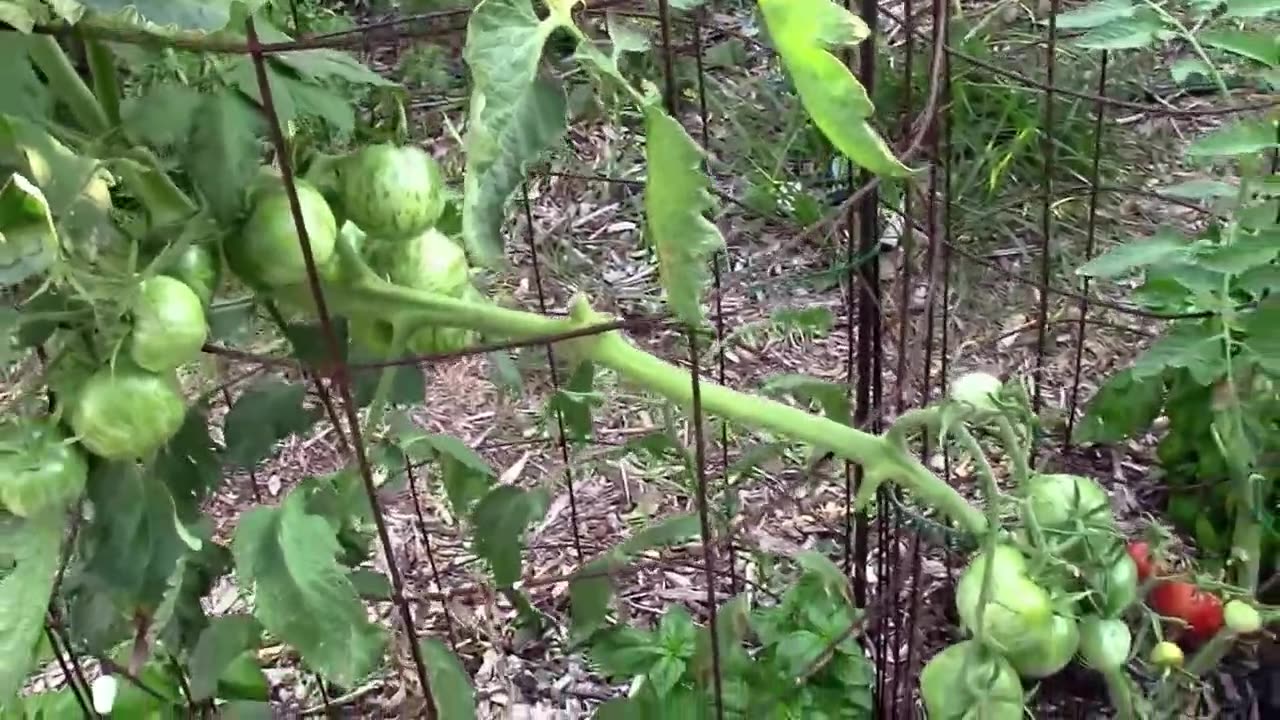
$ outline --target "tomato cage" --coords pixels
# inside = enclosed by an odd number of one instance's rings
[[[1266,712],[1274,643],[1234,612],[1244,602],[1271,620],[1275,579],[1276,328],[1278,58],[1263,36],[1274,4],[1230,0],[1215,11],[1154,3],[997,3],[684,0],[172,3],[30,2],[0,13],[15,100],[0,102],[6,184],[0,192],[0,247],[6,327],[5,417],[38,414],[92,454],[74,493],[58,498],[1,481],[1,598],[24,610],[0,621],[0,639],[21,661],[0,675],[0,708],[25,716],[647,717],[1038,717],[1241,716]],[[176,300],[137,301],[154,268],[204,294],[198,359],[178,364],[182,403],[125,417],[129,396],[163,392],[142,384],[102,390],[95,424],[83,398],[95,384],[66,369],[71,337],[100,372],[138,354],[143,316],[171,317]],[[1169,572],[1222,595],[1231,611],[1210,629],[1145,595]],[[999,589],[1020,582],[1072,633],[1021,652],[1001,639],[1041,632]],[[1103,563],[1129,563],[1138,537],[1161,550],[1158,574],[1080,583]],[[9,469],[21,448],[53,463],[50,428],[0,442]],[[994,581],[973,570],[999,543],[1031,558]],[[141,415],[173,426],[144,454],[124,450]],[[1103,647],[1093,621],[1125,625],[1123,653]],[[219,270],[175,264],[191,247],[210,248]],[[102,171],[107,213],[82,204]],[[996,384],[972,396],[955,387],[960,379]]]

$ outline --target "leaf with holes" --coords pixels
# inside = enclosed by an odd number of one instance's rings
[[[0,698],[12,698],[21,690],[35,659],[33,653],[40,638],[59,565],[63,535],[68,516],[62,510],[24,519],[6,514],[0,518],[0,564],[6,569],[0,580],[0,658]]]
[[[1095,257],[1076,270],[1076,274],[1098,278],[1113,278],[1149,266],[1176,258],[1185,254],[1189,246],[1188,241],[1170,228],[1160,228],[1154,236],[1134,240],[1117,246],[1102,254]]]
[[[201,635],[188,664],[192,700],[198,702],[214,697],[217,691],[219,679],[237,658],[257,650],[259,646],[260,625],[252,616],[245,614],[231,614],[213,619]]]
[[[1082,7],[1058,13],[1054,21],[1058,30],[1082,29],[1089,29],[1098,27],[1121,20],[1130,19],[1137,11],[1137,7],[1129,0],[1098,0]]]
[[[559,84],[538,75],[538,65],[546,39],[563,21],[555,13],[540,21],[529,0],[482,0],[470,14],[464,58],[472,73],[473,86],[465,145],[466,154],[462,224],[465,245],[474,263],[491,267],[502,257],[504,249],[501,233],[507,199],[523,180],[527,167],[567,132],[567,100]]]
[[[1114,443],[1133,437],[1147,429],[1159,414],[1164,404],[1164,379],[1158,375],[1136,378],[1131,370],[1127,369],[1110,376],[1086,404],[1084,416],[1074,430],[1072,439],[1081,443]]]
[[[306,392],[303,385],[270,378],[262,378],[254,382],[235,402],[227,413],[224,421],[225,455],[228,464],[235,467],[250,468],[269,455],[278,442],[294,434],[307,431],[316,420],[317,415],[303,406]]]
[[[386,630],[371,622],[344,568],[335,559],[341,549],[330,524],[323,518],[305,512],[306,495],[292,492],[278,508],[256,507],[245,513],[235,531],[232,548],[239,585],[255,594],[254,614],[266,630],[298,649],[305,663],[330,681],[350,688],[379,666],[387,639]]]
[[[707,260],[725,246],[718,227],[704,216],[712,205],[708,181],[700,166],[703,158],[702,151],[680,124],[663,110],[656,93],[649,93],[645,106],[647,176],[644,199],[647,235],[657,254],[661,279],[668,303],[679,318],[690,325],[700,323],[703,318],[701,295],[708,277]]]
[[[105,15],[120,14],[127,10],[136,12],[143,21],[160,26],[186,30],[214,31],[224,29],[232,18],[232,7],[239,2],[250,12],[263,5],[266,0],[77,0],[84,6]]]
[[[261,116],[250,103],[230,88],[205,97],[199,107],[188,143],[184,164],[195,186],[208,201],[219,220],[228,221],[236,219],[244,209],[247,198],[245,191],[257,171],[260,146],[259,137],[266,130]]]
[[[828,0],[759,0],[759,5],[772,40],[809,116],[831,143],[857,165],[874,174],[890,177],[907,177],[913,171],[899,161],[885,142],[866,120],[874,114],[874,107],[866,91],[850,70],[831,50],[855,45],[868,38],[869,30],[863,21],[851,12]]]
[[[441,720],[472,720],[476,717],[475,706],[475,693],[465,669],[451,650],[443,643],[435,638],[427,637],[420,642],[420,649],[429,679],[437,717]]]
[[[1197,139],[1187,148],[1187,154],[1192,157],[1223,157],[1255,154],[1270,149],[1280,147],[1276,132],[1277,120],[1238,120]]]
[[[218,486],[222,478],[220,458],[209,432],[207,410],[199,405],[192,405],[188,410],[184,421],[177,433],[159,452],[154,463],[152,472],[168,487],[173,497],[178,514],[185,522],[195,522],[201,517],[201,504]]]
[[[529,523],[544,516],[549,503],[549,495],[545,489],[525,490],[511,486],[498,486],[487,493],[473,509],[472,520],[474,529],[473,551],[487,562],[495,582],[500,587],[509,587],[521,579],[523,536]]]

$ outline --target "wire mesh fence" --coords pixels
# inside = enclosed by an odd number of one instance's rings
[[[226,362],[225,383],[216,391],[229,406],[237,384],[256,373],[303,372],[351,462],[358,468],[371,504],[398,637],[425,717],[434,713],[432,678],[420,650],[422,636],[441,636],[476,669],[485,642],[454,612],[472,602],[487,602],[494,591],[466,578],[458,554],[444,561],[418,463],[406,460],[401,470],[426,566],[405,569],[404,537],[393,538],[353,392],[354,377],[393,365],[439,368],[464,356],[542,357],[549,397],[571,384],[553,347],[567,340],[619,329],[692,372],[692,404],[680,432],[692,446],[689,490],[700,530],[700,544],[607,568],[600,574],[618,578],[676,567],[697,569],[681,598],[710,629],[716,718],[724,716],[716,614],[726,599],[748,588],[768,594],[751,576],[763,543],[782,542],[759,529],[783,514],[806,517],[810,543],[837,558],[866,617],[858,628],[875,663],[875,717],[916,717],[919,669],[955,625],[948,588],[972,539],[934,518],[901,494],[881,488],[869,513],[854,512],[854,498],[865,480],[860,466],[830,459],[769,477],[758,493],[732,467],[751,447],[741,432],[703,416],[700,398],[704,383],[747,386],[770,370],[768,354],[742,350],[741,333],[768,305],[829,308],[831,326],[788,347],[782,361],[841,385],[854,427],[878,433],[893,418],[940,395],[958,368],[998,367],[1003,374],[1027,373],[1035,410],[1048,418],[1038,447],[1049,467],[1100,467],[1096,454],[1069,441],[1100,360],[1091,347],[1139,343],[1154,322],[1176,318],[1125,304],[1062,271],[1095,255],[1101,236],[1123,231],[1125,210],[1176,207],[1204,215],[1202,206],[1106,177],[1107,149],[1135,124],[1250,113],[1271,103],[1224,106],[1130,99],[1133,90],[1107,51],[1064,51],[1060,0],[1054,0],[1021,27],[1014,68],[975,53],[954,5],[943,0],[851,4],[872,32],[846,60],[879,107],[878,121],[900,160],[921,170],[910,183],[882,181],[838,158],[787,168],[792,195],[773,184],[767,208],[733,159],[745,142],[782,146],[806,131],[770,114],[760,85],[776,81],[775,62],[748,6],[731,2],[584,2],[576,11],[594,24],[625,18],[653,37],[654,79],[667,109],[704,146],[728,249],[713,260],[708,303],[713,335],[690,331],[662,310],[651,286],[635,291],[574,276],[575,267],[617,268],[633,264],[617,246],[642,244],[644,224],[636,162],[609,158],[596,134],[623,146],[635,133],[582,122],[550,161],[531,169],[509,207],[510,282],[543,314],[564,315],[571,292],[584,288],[619,321],[516,343],[495,341],[458,352],[374,362],[349,362],[323,293],[266,62],[270,55],[319,48],[348,48],[376,66],[426,43],[461,52],[470,6],[428,13],[369,17],[353,29],[263,43],[251,18],[245,26],[247,41],[169,39],[174,50],[250,57],[275,162],[286,185],[328,358],[322,368],[213,343],[204,348]],[[488,437],[475,446],[479,452],[516,449],[550,469],[566,500],[559,565],[527,575],[520,583],[548,613],[564,611],[563,587],[628,530],[601,520],[600,492],[584,494],[583,483],[597,483],[593,451],[626,448],[625,434],[580,436],[570,429],[560,404],[531,437]],[[1004,160],[1018,166],[1000,181],[975,181],[972,174],[1007,170],[973,154],[972,139],[961,138],[987,90],[995,85],[1029,117]],[[1080,674],[1041,687],[1039,717],[1095,716],[1104,704],[1102,687]],[[456,92],[442,97],[413,97],[407,106],[411,125],[439,129],[465,116]],[[78,662],[51,616],[50,639],[68,676]],[[962,488],[967,482],[927,445],[921,456]],[[104,38],[117,43],[154,43],[150,34],[119,30]],[[737,47],[753,52],[744,66],[710,55]],[[743,138],[746,116],[753,118],[774,134]],[[255,503],[262,503],[261,480],[251,468],[247,477]],[[577,201],[586,195],[605,199],[591,208]],[[570,652],[561,641],[544,652]],[[1013,247],[991,251],[991,239]]]

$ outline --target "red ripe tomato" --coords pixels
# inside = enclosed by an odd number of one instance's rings
[[[1134,541],[1129,543],[1127,547],[1128,553],[1137,566],[1139,582],[1144,582],[1150,577],[1156,569],[1151,558],[1149,544],[1144,541]]]
[[[1182,620],[1187,624],[1187,631],[1191,638],[1198,641],[1208,640],[1223,626],[1223,608],[1220,599],[1210,593],[1203,592],[1191,583],[1180,581],[1160,582],[1151,592],[1149,603],[1154,610],[1160,614]]]

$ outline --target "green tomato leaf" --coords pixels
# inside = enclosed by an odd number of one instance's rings
[[[1209,323],[1180,321],[1135,360],[1131,369],[1132,376],[1136,380],[1158,377],[1168,368],[1185,368],[1198,384],[1207,385],[1217,380],[1225,369],[1224,347],[1221,335]]]
[[[245,189],[250,186],[259,164],[260,148],[259,138],[265,129],[261,116],[251,104],[230,88],[205,97],[199,107],[188,143],[185,165],[196,187],[207,200],[219,221],[233,221],[240,215],[247,199]]]
[[[172,494],[179,517],[185,522],[196,522],[201,516],[201,506],[210,493],[218,487],[222,479],[221,462],[215,445],[209,434],[207,411],[202,407],[194,405],[188,408],[186,417],[178,432],[159,452],[154,463],[152,472],[166,484]]]
[[[1223,157],[1256,154],[1268,149],[1280,147],[1280,142],[1277,142],[1276,121],[1256,119],[1236,121],[1197,139],[1187,149],[1187,154],[1192,157],[1203,156]]]
[[[193,701],[198,702],[214,697],[218,687],[218,680],[237,658],[259,647],[260,626],[252,616],[245,614],[233,614],[215,618],[201,634],[188,665],[191,696]]]
[[[870,35],[865,23],[850,11],[828,0],[760,0],[758,4],[773,42],[809,116],[831,143],[857,165],[875,174],[891,177],[908,177],[913,171],[898,160],[885,142],[866,121],[874,112],[874,107],[864,88],[845,64],[830,51],[836,48],[854,46]]]
[[[1224,17],[1233,18],[1261,18],[1273,13],[1280,13],[1280,0],[1227,0]]]
[[[527,491],[511,486],[498,486],[489,491],[475,507],[471,517],[474,528],[473,551],[488,563],[496,585],[500,587],[510,587],[521,578],[523,536],[528,524],[544,515],[549,503],[549,495],[545,489]]]
[[[0,565],[6,568],[0,583],[0,658],[0,695],[6,702],[21,690],[35,661],[35,656],[59,565],[64,531],[68,515],[60,510],[25,519],[6,514],[0,520]]]
[[[1074,43],[1079,47],[1100,50],[1120,50],[1144,48],[1153,45],[1161,36],[1165,28],[1163,23],[1156,17],[1144,14],[1138,16],[1105,24],[1091,29]]]
[[[651,45],[644,26],[632,20],[613,12],[608,12],[606,17],[607,29],[612,45],[611,56],[615,64],[627,53],[640,53],[648,51]]]
[[[800,630],[788,634],[777,644],[776,649],[777,657],[788,674],[798,675],[811,665],[821,654],[825,650],[826,642],[820,635],[807,630]]]
[[[377,668],[387,639],[386,631],[370,620],[345,570],[335,560],[341,548],[329,521],[305,512],[306,494],[292,492],[278,508],[256,507],[245,513],[236,529],[232,546],[238,582],[255,595],[255,616],[269,632],[297,648],[306,664],[337,685],[351,687]]]
[[[682,514],[665,518],[648,525],[617,546],[617,552],[630,556],[653,548],[682,544],[700,537],[701,530],[698,516],[693,514]]]
[[[43,193],[22,174],[14,172],[0,188],[0,286],[17,284],[48,269],[57,256],[59,243],[51,212]]]
[[[1159,414],[1164,404],[1164,383],[1160,374],[1137,379],[1131,370],[1126,369],[1112,375],[1098,390],[1086,405],[1084,415],[1073,433],[1075,441],[1081,443],[1113,443],[1130,438],[1147,429]]]
[[[1271,264],[1253,268],[1241,274],[1237,281],[1239,287],[1254,297],[1259,298],[1268,293],[1274,293],[1280,291],[1280,265]]]
[[[225,453],[226,462],[233,467],[250,468],[269,455],[276,443],[296,433],[302,433],[309,429],[318,416],[304,407],[305,387],[298,383],[288,383],[272,378],[262,378],[257,380],[236,400],[227,413],[224,421]]]
[[[1107,24],[1133,17],[1138,9],[1130,0],[1098,0],[1080,8],[1058,13],[1055,22],[1057,30],[1088,29],[1100,27]]]
[[[0,21],[9,25],[19,32],[25,34],[31,33],[38,19],[42,19],[42,8],[32,6],[31,0],[0,0]],[[5,65],[7,69],[15,66]],[[8,37],[5,42],[9,42]]]
[[[1199,255],[1197,262],[1209,270],[1229,274],[1240,274],[1255,267],[1268,265],[1280,252],[1280,228],[1257,234],[1241,234],[1231,244],[1219,246]]]
[[[40,189],[47,201],[51,215],[60,223],[65,222],[66,216],[75,211],[88,191],[98,189],[92,186],[101,180],[101,164],[95,159],[78,155],[44,130],[40,124],[9,116],[0,116],[0,164],[7,164]]]
[[[549,415],[553,416],[558,411],[563,423],[566,438],[573,442],[584,442],[592,437],[592,408],[604,404],[604,398],[600,393],[593,391],[595,373],[593,362],[584,362],[579,364],[566,386],[556,391],[548,405]]]
[[[1219,29],[1202,32],[1198,37],[1201,44],[1219,49],[1250,59],[1268,66],[1280,66],[1280,43],[1277,43],[1275,34],[1262,31],[1246,31],[1231,29]]]
[[[429,678],[436,711],[436,717],[440,720],[472,720],[476,717],[475,708],[475,693],[465,669],[457,658],[446,645],[436,638],[429,637],[421,640],[420,647]]]
[[[609,572],[622,565],[622,561],[611,554],[588,562],[576,573],[569,586],[571,639],[575,645],[585,641],[605,624],[614,590],[614,585]],[[593,656],[598,652],[594,646],[591,651]]]
[[[1163,190],[1164,194],[1174,197],[1190,199],[1205,199],[1227,197],[1234,197],[1238,192],[1238,188],[1233,184],[1215,180],[1199,179],[1185,182],[1170,186]]]
[[[97,464],[90,473],[86,492],[96,512],[81,532],[81,553],[86,558],[87,572],[103,587],[111,590],[119,605],[154,610],[177,601],[175,584],[182,580],[180,564],[189,549],[199,549],[199,541],[192,539],[178,520],[173,500],[167,488],[156,478],[133,463],[115,462]]]
[[[78,0],[79,4],[105,15],[122,14],[126,11],[135,12],[145,22],[164,27],[187,30],[215,31],[223,29],[232,18],[232,7],[237,3],[241,3],[251,12],[264,4],[265,0]]]
[[[261,707],[265,706],[269,712],[270,685],[265,673],[260,665],[255,651],[248,651],[232,659],[218,681],[217,692],[219,698],[225,700],[237,700],[240,704]]]
[[[441,478],[450,506],[456,517],[468,517],[473,505],[487,494],[497,476],[491,466],[460,439],[447,435],[424,433],[406,414],[398,413],[390,417],[389,424],[397,445],[409,460],[417,463],[438,462]]]
[[[653,691],[660,698],[664,697],[680,682],[685,670],[685,662],[678,658],[670,656],[664,656],[659,658],[649,670],[647,676]]]
[[[8,35],[0,46],[0,64],[5,70],[0,76],[0,115],[12,115],[25,118],[40,119],[48,117],[53,107],[53,100],[48,88],[40,79],[29,60],[26,38]],[[5,22],[22,31],[17,18],[5,19],[5,7],[15,7],[0,1],[0,22]],[[18,13],[25,12],[19,7]]]
[[[708,181],[700,166],[703,158],[702,151],[680,124],[663,110],[656,94],[650,93],[645,103],[647,178],[645,188],[646,233],[657,254],[661,281],[672,309],[681,320],[692,325],[702,321],[701,293],[708,277],[707,259],[724,247],[724,240],[716,226],[704,216],[712,205]]]
[[[1280,333],[1276,333],[1276,328],[1280,328],[1280,296],[1273,295],[1263,302],[1251,313],[1244,318],[1243,329],[1246,336],[1245,345],[1256,358],[1257,362],[1269,372],[1280,376]]]
[[[501,233],[507,199],[524,178],[527,167],[563,136],[567,129],[567,101],[561,86],[538,75],[538,63],[548,36],[563,21],[555,13],[540,21],[529,0],[482,0],[470,14],[464,58],[472,73],[473,85],[465,146],[466,150],[464,194],[462,219],[464,242],[472,260],[480,266],[492,266],[502,257],[504,248]]]
[[[122,127],[133,142],[161,149],[174,147],[186,141],[195,122],[197,110],[204,99],[200,92],[189,86],[175,83],[162,82],[145,88],[141,95],[128,98],[122,104]]]
[[[1170,260],[1186,253],[1189,244],[1187,240],[1169,228],[1159,228],[1154,236],[1131,241],[1115,247],[1104,253],[1095,257],[1076,270],[1076,274],[1098,278],[1113,278],[1141,268]]]

